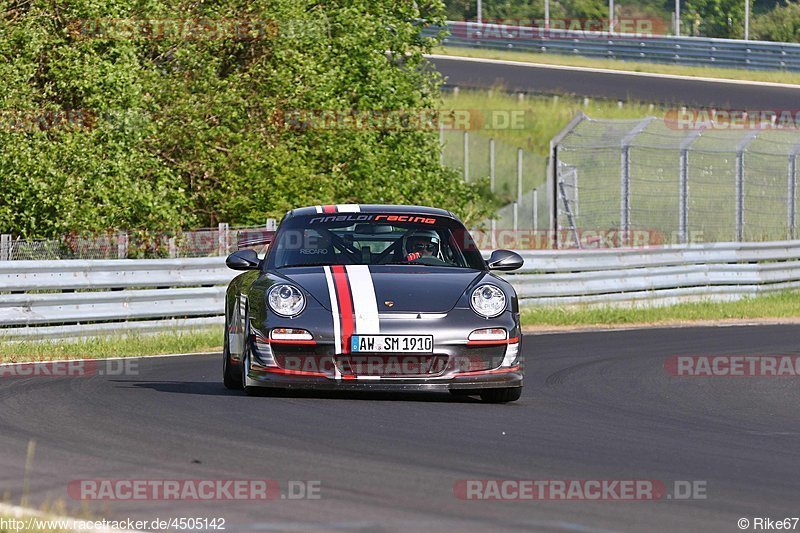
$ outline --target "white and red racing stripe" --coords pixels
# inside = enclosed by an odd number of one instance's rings
[[[380,333],[380,325],[376,295],[370,271],[368,265],[349,265],[345,267],[352,291],[352,297],[355,316],[355,334],[361,334],[374,335]]]
[[[327,205],[316,206],[315,209],[317,213],[345,213],[360,212],[360,208],[358,204],[331,204]]]
[[[349,354],[351,350],[351,339],[354,334],[380,334],[380,324],[376,294],[368,265],[334,265],[323,267],[330,297],[336,355]],[[341,377],[337,370],[336,375],[337,380]]]

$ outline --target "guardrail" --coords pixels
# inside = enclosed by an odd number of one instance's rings
[[[447,46],[512,50],[626,60],[689,65],[712,66],[759,70],[779,70],[800,71],[800,44],[775,42],[694,37],[674,37],[600,32],[564,30],[470,22],[458,22],[448,21],[446,27],[449,33],[442,43]],[[428,27],[424,33],[432,37],[444,28],[438,27]]]
[[[80,260],[0,262],[0,336],[12,339],[27,338],[71,338],[125,332],[149,333],[168,330],[200,328],[223,324],[222,313],[225,295],[225,285],[237,274],[225,266],[223,257],[154,260]]]
[[[525,261],[523,268],[506,277],[516,287],[522,305],[624,304],[629,305],[665,305],[698,300],[728,301],[764,293],[800,287],[800,241],[779,241],[759,243],[715,243],[642,249],[565,250],[521,251]]]
[[[137,332],[143,333],[221,326],[226,284],[237,274],[225,267],[223,257],[161,260],[106,260],[18,261],[0,263],[0,337],[11,339],[38,338],[71,338]],[[662,305],[694,300],[732,300],[767,292],[800,287],[800,240],[759,243],[718,243],[642,249],[558,250],[519,251],[526,260],[521,270],[505,275],[517,290],[523,306],[591,304]]]

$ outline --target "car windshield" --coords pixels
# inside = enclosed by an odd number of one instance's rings
[[[392,213],[348,213],[344,214],[321,214],[288,218],[282,223],[268,257],[266,268],[284,268],[300,266],[355,265],[387,265],[392,264],[438,266],[484,270],[485,263],[469,233],[460,222],[451,218],[424,214]]]

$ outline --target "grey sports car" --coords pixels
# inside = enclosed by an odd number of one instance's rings
[[[286,213],[263,260],[252,250],[242,250],[227,257],[228,268],[244,271],[230,282],[226,296],[223,382],[228,389],[244,389],[249,395],[263,388],[405,391],[447,391],[456,395],[478,395],[485,402],[502,403],[519,399],[522,386],[519,309],[516,293],[510,284],[490,271],[516,270],[524,262],[518,254],[503,249],[494,252],[488,262],[483,259],[467,229],[452,212],[428,207],[348,204],[299,208]]]

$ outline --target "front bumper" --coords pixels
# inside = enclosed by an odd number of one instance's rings
[[[312,332],[314,343],[293,346],[270,341],[267,355],[254,344],[250,345],[253,356],[248,373],[248,386],[293,389],[394,391],[437,391],[521,387],[523,380],[521,353],[521,333],[518,314],[509,311],[491,320],[479,319],[471,310],[455,309],[447,314],[381,314],[381,334],[413,335],[418,334],[434,334],[433,354],[415,356],[411,354],[389,354],[388,359],[412,358],[422,370],[415,372],[385,373],[378,371],[362,371],[365,366],[357,366],[347,359],[360,357],[371,359],[379,354],[336,354],[333,333],[322,319],[308,316],[303,322],[272,317],[271,324],[263,323],[257,334],[265,340],[271,327],[302,327]],[[504,328],[509,339],[504,343],[469,343],[467,339],[471,331],[489,327]],[[375,370],[367,363],[367,370]]]
[[[444,392],[451,390],[457,390],[522,387],[523,375],[520,366],[476,372],[468,372],[439,376],[423,377],[351,376],[344,376],[337,378],[303,375],[299,373],[278,368],[270,368],[251,365],[248,375],[248,386],[276,388],[286,389],[387,391],[407,392],[411,391]]]

